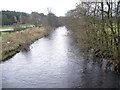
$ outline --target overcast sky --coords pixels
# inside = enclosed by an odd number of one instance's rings
[[[30,13],[34,11],[41,13],[43,13],[47,14],[47,8],[51,8],[51,11],[57,15],[57,16],[61,16],[65,15],[65,14],[67,11],[75,8],[76,2],[79,0],[1,0],[0,3],[0,11],[3,10],[10,10],[14,11],[12,10],[18,11]]]

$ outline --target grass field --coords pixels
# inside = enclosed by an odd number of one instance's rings
[[[10,34],[9,32],[3,32],[1,33],[3,37],[4,36]]]
[[[3,29],[13,29],[15,27],[10,26],[12,27],[1,27],[0,30]]]
[[[6,27],[8,26],[4,27],[1,27],[0,30],[3,29],[13,29],[17,27],[23,28],[34,27],[36,25],[18,25],[16,26],[10,26]]]

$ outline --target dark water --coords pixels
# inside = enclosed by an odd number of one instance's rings
[[[2,81],[3,88],[98,88],[107,87],[111,88],[120,87],[120,76],[117,74],[113,72],[103,72],[103,69],[101,69],[105,66],[101,64],[99,64],[98,59],[91,56],[90,56],[88,60],[86,57],[82,55],[81,49],[75,45],[73,40],[71,36],[68,33],[67,29],[64,27],[60,27],[51,34],[50,36],[40,39],[34,43],[30,46],[30,50],[26,52],[21,52],[17,54],[11,59],[3,63],[2,62],[3,70],[3,78],[2,76],[3,83]]]

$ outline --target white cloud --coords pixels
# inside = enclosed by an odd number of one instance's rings
[[[0,10],[10,10],[21,11],[25,12],[30,13],[34,11],[41,13],[45,13],[47,12],[47,8],[50,8],[48,7],[52,8],[52,10],[55,14],[59,16],[63,15],[69,10],[75,8],[75,4],[77,0],[1,0]]]

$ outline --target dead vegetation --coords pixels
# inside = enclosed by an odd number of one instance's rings
[[[71,10],[66,14],[66,18],[64,21],[64,22],[66,26],[70,31],[74,37],[77,41],[77,42],[81,47],[89,50],[93,49],[93,55],[98,56],[96,57],[105,58],[107,61],[108,59],[108,66],[113,64],[114,65],[116,69],[115,71],[120,72],[120,12],[120,0],[114,2],[110,2],[113,0],[106,0],[106,2],[96,2],[98,1],[92,2],[84,2],[78,3],[78,4],[75,9]],[[111,61],[110,63],[109,65],[109,61]]]
[[[2,35],[2,59],[0,60],[4,60],[12,56],[18,52],[22,49],[24,49],[28,47],[31,43],[40,38],[46,35],[47,34],[46,30],[42,27],[38,28],[40,27],[33,27],[35,28],[30,28],[25,30],[13,32],[6,35],[4,35],[6,34]]]

